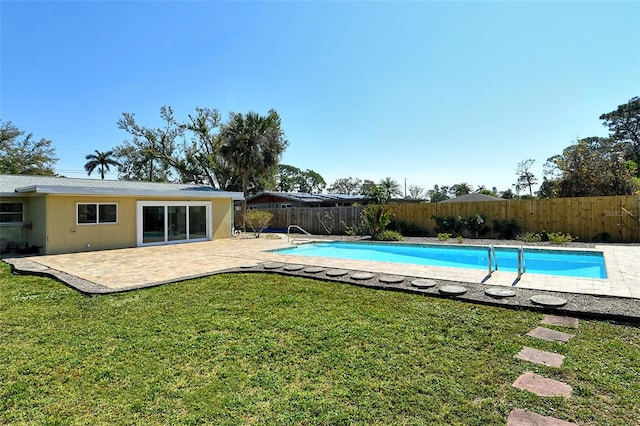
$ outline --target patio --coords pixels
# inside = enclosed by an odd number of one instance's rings
[[[243,237],[205,242],[55,255],[4,259],[18,271],[36,273],[52,276],[87,294],[103,294],[137,289],[224,272],[274,272],[291,275],[300,275],[355,284],[440,295],[437,289],[418,289],[410,285],[410,280],[418,278],[431,279],[443,284],[455,284],[464,286],[470,291],[459,299],[485,303],[531,307],[530,296],[537,294],[558,294],[569,302],[563,309],[568,312],[628,318],[640,317],[640,264],[634,261],[640,246],[606,245],[596,247],[604,252],[608,275],[608,279],[587,279],[526,274],[516,283],[514,273],[495,271],[489,279],[485,270],[450,268],[287,255],[267,251],[291,246],[284,235],[264,235],[259,239]],[[323,269],[366,272],[379,275],[406,277],[395,285],[380,283],[377,278],[370,280],[353,280],[346,276],[327,275]],[[505,287],[516,291],[516,297],[495,299],[484,294],[484,290],[496,286]],[[316,272],[310,273],[309,269],[276,267],[293,264],[317,268]]]

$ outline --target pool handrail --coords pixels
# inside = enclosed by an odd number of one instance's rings
[[[295,228],[301,231],[305,234],[309,236],[311,236],[312,235],[301,227],[297,225],[289,225],[287,229],[287,241],[290,242],[291,242],[290,237],[290,232],[292,228]]]
[[[517,279],[520,280],[522,274],[526,272],[526,266],[524,252],[524,248],[525,247],[521,246],[518,249],[518,266],[517,264],[518,274]]]
[[[498,264],[496,254],[493,245],[488,246],[488,277],[491,277],[494,271],[492,268],[492,262],[491,260],[493,256],[493,258],[495,266],[495,271],[499,270],[498,269]]]

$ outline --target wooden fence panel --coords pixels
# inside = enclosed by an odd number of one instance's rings
[[[389,204],[397,220],[417,225],[427,230],[430,236],[436,235],[434,216],[457,216],[468,217],[479,213],[487,217],[486,225],[493,227],[493,219],[515,219],[523,232],[556,232],[569,233],[585,241],[590,241],[596,238],[619,242],[640,242],[640,196],[620,196],[518,200],[510,200],[490,202],[451,203],[411,203]],[[271,228],[284,230],[290,225],[297,225],[313,234],[344,234],[350,229],[355,229],[361,223],[361,212],[365,206],[264,209],[273,213]]]

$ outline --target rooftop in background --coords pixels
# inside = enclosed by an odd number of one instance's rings
[[[332,194],[314,193],[284,192],[279,192],[265,191],[247,198],[247,204],[262,208],[285,207],[326,207],[338,205],[343,206],[347,206],[365,201],[366,197],[362,195]]]
[[[475,202],[496,201],[506,201],[505,199],[491,196],[489,195],[477,193],[470,193],[472,194],[467,194],[453,198],[440,201],[440,203],[455,202]]]
[[[124,196],[168,196],[172,193],[181,196],[187,196],[195,198],[230,197],[236,200],[243,200],[242,193],[221,191],[213,187],[205,185],[113,180],[105,180],[25,175],[0,175],[0,196],[4,197],[19,196],[26,193],[55,194],[113,195]]]

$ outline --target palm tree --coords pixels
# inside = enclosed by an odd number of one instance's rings
[[[387,201],[391,200],[395,196],[400,196],[403,194],[400,186],[397,181],[394,180],[390,177],[386,177],[380,181],[379,186],[381,189],[386,200]]]
[[[105,172],[110,171],[110,166],[120,166],[120,163],[116,161],[113,157],[113,151],[102,152],[95,150],[95,154],[89,154],[85,156],[85,159],[89,161],[83,166],[88,173],[89,177],[97,167],[103,180],[105,177]]]
[[[274,171],[287,145],[284,133],[281,129],[281,121],[277,112],[271,109],[266,117],[253,112],[248,112],[247,114],[231,113],[229,122],[222,126],[221,135],[224,140],[219,152],[235,168],[235,175],[241,179],[241,187],[244,197],[247,195],[250,179],[254,181],[267,176],[270,172]],[[245,201],[242,205],[242,212],[243,218],[246,208]]]

